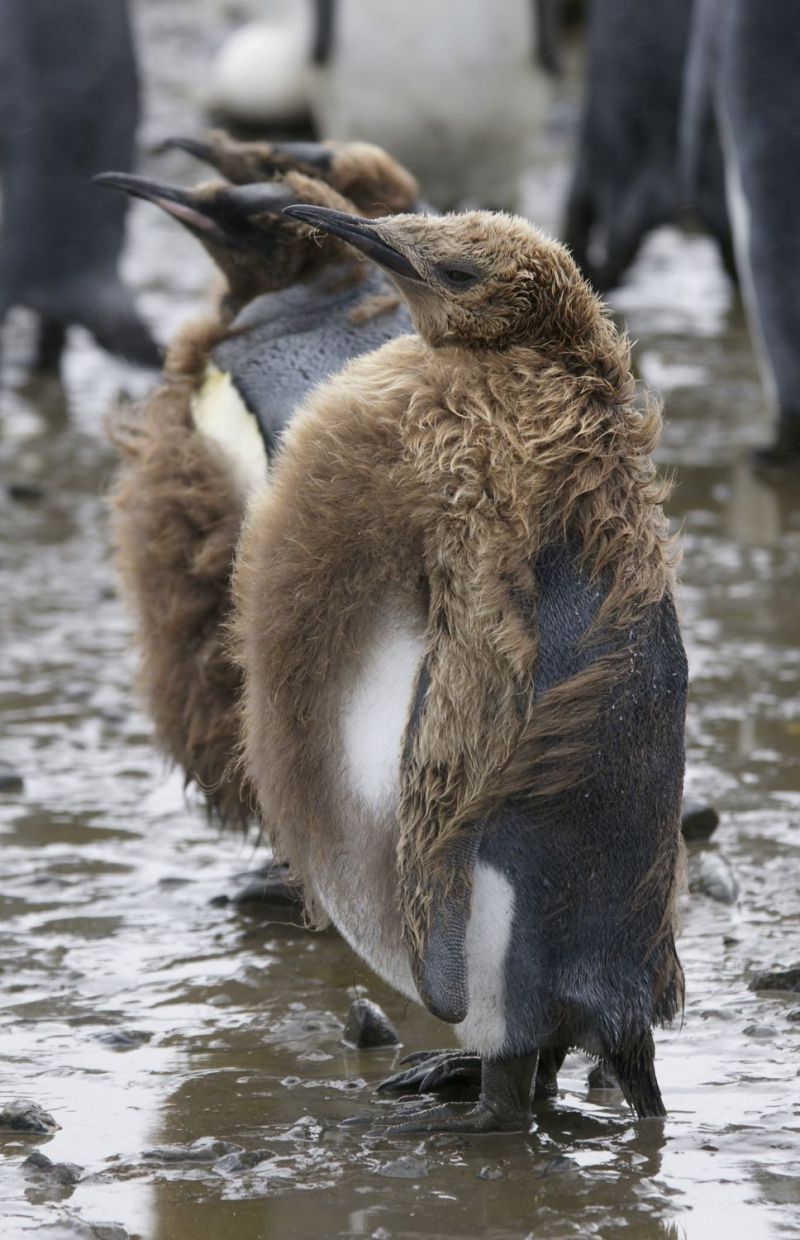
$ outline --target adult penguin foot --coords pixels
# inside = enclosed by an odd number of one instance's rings
[[[425,1093],[436,1092],[454,1086],[474,1086],[477,1095],[481,1082],[481,1057],[475,1053],[453,1050],[434,1050],[411,1053],[401,1060],[401,1064],[412,1065],[405,1070],[392,1075],[377,1086],[377,1093]]]
[[[416,1109],[399,1109],[372,1120],[370,1127],[387,1135],[400,1135],[408,1133],[448,1133],[479,1134],[505,1132],[527,1132],[531,1124],[531,1092],[539,1055],[495,1061],[483,1059],[480,1096],[476,1104],[442,1104]]]

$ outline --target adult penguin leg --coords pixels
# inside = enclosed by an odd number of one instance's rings
[[[469,1134],[500,1132],[527,1131],[531,1123],[531,1092],[537,1066],[538,1052],[532,1055],[501,1060],[484,1059],[482,1063],[481,1090],[476,1105],[464,1104],[437,1105],[427,1108],[394,1111],[384,1119],[373,1121],[371,1127],[389,1134],[451,1132]]]
[[[42,315],[38,325],[38,336],[33,364],[33,368],[36,373],[44,375],[57,375],[60,370],[61,361],[66,341],[67,327],[65,322]]]

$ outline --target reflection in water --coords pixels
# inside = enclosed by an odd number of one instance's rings
[[[221,900],[260,859],[255,843],[218,835],[162,768],[132,694],[128,620],[116,596],[102,495],[114,462],[100,432],[103,414],[120,389],[141,393],[145,380],[111,362],[79,336],[68,359],[66,393],[21,382],[28,324],[19,315],[4,334],[2,478],[31,484],[25,497],[0,489],[4,583],[0,593],[2,757],[25,777],[24,792],[0,793],[4,880],[0,898],[0,1049],[13,1068],[4,1096],[28,1096],[52,1112],[62,1128],[50,1139],[3,1134],[2,1234],[17,1237],[64,1217],[117,1221],[151,1240],[217,1236],[550,1237],[621,1234],[659,1238],[756,1237],[796,1228],[800,1158],[797,995],[749,992],[751,974],[798,963],[800,731],[797,583],[800,570],[800,486],[757,478],[743,461],[743,447],[762,439],[768,422],[741,316],[710,244],[665,230],[653,237],[616,305],[636,339],[639,373],[665,391],[667,420],[660,458],[678,476],[670,512],[685,528],[682,607],[692,674],[688,742],[690,795],[713,800],[723,817],[709,851],[724,854],[742,891],[730,907],[699,895],[685,898],[682,945],[688,996],[684,1026],[658,1036],[660,1075],[670,1117],[635,1124],[615,1093],[587,1092],[585,1059],[568,1059],[557,1104],[542,1104],[530,1137],[375,1139],[338,1121],[380,1106],[370,1087],[394,1068],[403,1050],[357,1053],[341,1045],[342,1022],[356,989],[384,1005],[409,1050],[446,1042],[443,1027],[375,982],[333,934],[312,935]],[[183,232],[147,212],[135,213],[131,273],[144,289],[144,310],[166,335],[203,294],[209,268]],[[141,8],[155,90],[146,139],[187,128],[186,75],[201,71],[210,34],[174,0]],[[528,183],[530,215],[551,227],[565,169],[563,138],[550,134],[543,141]],[[85,1178],[72,1192],[32,1185],[19,1168],[32,1148],[85,1167]],[[142,1152],[204,1138],[231,1143],[176,1161]],[[194,175],[175,153],[156,170],[167,179]]]

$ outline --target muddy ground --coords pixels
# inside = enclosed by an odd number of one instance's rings
[[[120,391],[141,396],[151,380],[111,361],[76,331],[67,361],[64,388],[25,380],[32,324],[21,312],[5,328],[1,435],[0,759],[25,782],[0,781],[3,883],[0,892],[0,1047],[4,1061],[0,1101],[27,1097],[61,1125],[53,1135],[0,1134],[0,1234],[189,1240],[195,1237],[547,1237],[757,1237],[800,1235],[800,994],[750,991],[754,973],[800,963],[800,619],[800,481],[763,482],[745,464],[745,447],[768,437],[768,418],[738,301],[706,240],[665,229],[653,238],[613,303],[635,339],[638,373],[665,394],[666,422],[659,458],[677,477],[669,512],[683,527],[682,613],[692,678],[688,733],[688,794],[715,803],[722,821],[710,844],[692,848],[681,952],[688,980],[685,1020],[657,1037],[660,1077],[670,1118],[637,1125],[616,1093],[588,1091],[586,1058],[569,1057],[556,1104],[542,1104],[530,1136],[378,1140],[338,1126],[340,1119],[381,1106],[370,1090],[404,1051],[355,1052],[342,1045],[342,1022],[356,992],[381,1002],[398,1027],[406,1051],[446,1043],[446,1029],[377,982],[333,933],[314,935],[235,899],[263,857],[256,841],[218,834],[151,746],[149,723],[135,700],[129,620],[117,595],[104,494],[115,464],[103,432],[103,416]],[[139,22],[147,90],[144,150],[171,131],[194,131],[209,48],[245,5],[141,0]],[[140,203],[133,209],[127,269],[162,340],[202,304],[211,274],[204,256],[177,227]],[[532,156],[525,207],[535,221],[555,228],[575,117],[574,86],[565,86]],[[175,154],[143,159],[153,173],[188,181],[197,170]],[[79,1169],[57,1173],[22,1165],[34,1150]]]

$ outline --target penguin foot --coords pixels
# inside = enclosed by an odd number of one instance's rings
[[[762,473],[796,470],[800,464],[800,418],[796,410],[779,417],[773,442],[763,447],[751,449],[749,456],[753,468]]]
[[[435,1092],[456,1085],[474,1086],[476,1095],[481,1085],[481,1059],[477,1054],[452,1050],[436,1050],[413,1053],[404,1057],[400,1063],[413,1065],[377,1084],[377,1093],[424,1093]]]
[[[438,1104],[427,1107],[398,1109],[372,1120],[370,1127],[389,1135],[425,1132],[476,1133],[528,1131],[531,1123],[531,1092],[539,1054],[505,1060],[481,1060],[481,1089],[477,1104]],[[451,1059],[467,1060],[466,1069],[470,1074],[474,1071],[472,1062],[477,1056],[444,1051],[425,1054],[417,1057],[423,1068],[442,1065],[446,1072]]]

